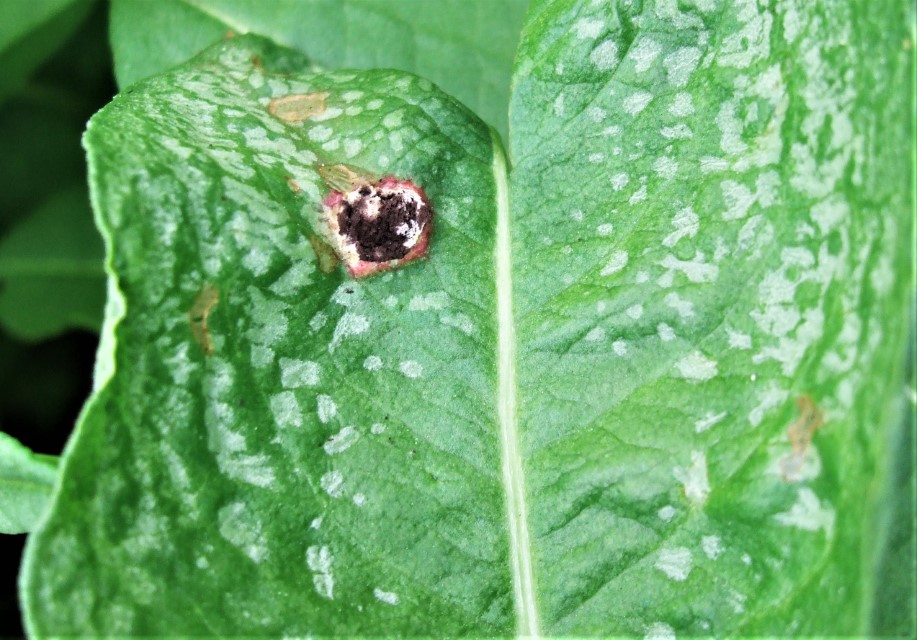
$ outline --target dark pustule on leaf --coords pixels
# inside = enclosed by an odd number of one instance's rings
[[[356,192],[352,192],[344,201],[338,214],[339,232],[356,245],[359,258],[364,261],[381,262],[403,258],[410,251],[413,241],[431,220],[431,211],[425,203],[411,193],[398,189],[380,189],[373,185],[364,185]]]

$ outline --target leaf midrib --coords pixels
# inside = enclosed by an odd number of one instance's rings
[[[493,169],[496,191],[497,218],[495,252],[498,341],[498,404],[502,451],[502,473],[510,535],[510,551],[518,636],[536,638],[540,635],[533,574],[523,467],[519,450],[516,405],[516,355],[515,328],[512,305],[512,267],[507,167],[502,145],[496,133],[492,131]]]

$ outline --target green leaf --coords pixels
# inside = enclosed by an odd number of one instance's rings
[[[0,431],[0,534],[17,534],[32,531],[43,514],[57,475],[57,459],[51,456],[39,455],[34,454],[9,435]]]
[[[304,51],[311,61],[327,68],[393,68],[420,74],[458,98],[505,135],[512,62],[528,0],[347,0],[277,0],[267,3],[256,0],[159,0],[155,3],[142,3],[131,0],[112,1],[112,40],[117,78],[121,87],[161,72],[186,59],[230,32],[239,34],[252,32],[271,37],[275,42]]]
[[[87,15],[93,0],[10,0],[0,4],[0,68],[3,72],[0,76],[0,103],[19,88],[29,75],[73,33]]]
[[[102,241],[91,222],[92,215],[85,186],[74,186],[58,193],[12,229],[0,242],[0,321],[7,330],[21,339],[30,340],[44,339],[73,326],[96,331],[100,328],[105,299]]]
[[[173,71],[136,85],[93,119],[86,137],[95,207],[110,251],[110,295],[94,393],[78,429],[51,516],[28,544],[21,589],[32,635],[205,634],[209,635],[740,636],[863,634],[870,618],[873,567],[881,551],[874,527],[901,378],[912,223],[902,145],[909,144],[905,23],[894,6],[818,6],[784,1],[778,7],[576,2],[557,0],[532,6],[517,55],[510,123],[512,172],[482,122],[423,79],[391,71],[295,74],[306,62],[253,37],[232,39]],[[315,162],[414,179],[438,212],[429,260],[362,281],[320,270],[309,239],[317,206],[327,192],[314,169]],[[272,119],[270,101],[291,94],[326,94],[324,113],[292,124]]]

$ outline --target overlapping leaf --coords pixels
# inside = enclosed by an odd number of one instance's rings
[[[33,633],[380,634],[716,635],[863,632],[868,617],[874,509],[898,387],[905,321],[908,218],[903,140],[911,140],[899,85],[906,76],[903,23],[894,6],[824,8],[800,2],[679,5],[673,2],[604,4],[559,0],[534,3],[518,51],[510,116],[512,173],[505,175],[499,150],[479,121],[425,81],[395,72],[299,74],[306,61],[254,38],[236,38],[167,74],[137,85],[95,118],[87,135],[97,212],[108,237],[113,284],[96,393],[80,427],[51,519],[31,543],[24,586]],[[317,269],[309,221],[325,191],[314,163],[344,163],[416,180],[430,195],[438,214],[430,261],[358,283]],[[291,124],[270,116],[270,100],[289,95],[326,95],[326,111]],[[512,246],[498,244],[497,221],[508,221]],[[498,197],[508,178],[511,209]],[[511,299],[514,316],[497,316]]]

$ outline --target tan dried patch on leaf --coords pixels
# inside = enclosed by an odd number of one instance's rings
[[[802,468],[805,462],[806,455],[816,431],[824,426],[824,415],[809,395],[802,395],[797,400],[797,405],[799,412],[799,417],[787,428],[787,434],[792,450],[790,454],[781,460],[781,470],[784,480],[791,481],[801,476]]]
[[[322,92],[309,94],[293,94],[272,99],[269,104],[268,110],[271,115],[282,121],[289,123],[297,123],[324,113],[326,109],[325,101],[329,94]]]
[[[189,320],[193,337],[205,355],[211,355],[214,350],[208,327],[208,318],[211,311],[218,302],[219,298],[218,289],[213,285],[208,283],[203,286],[196,296],[192,305],[188,312]]]
[[[289,176],[285,176],[286,181],[288,185],[293,192],[298,195],[302,192],[302,188],[300,186],[293,178]]]
[[[323,181],[330,189],[344,193],[352,190],[359,185],[372,183],[379,178],[361,169],[342,164],[328,165],[330,164],[316,163],[315,168],[320,177]]]
[[[317,258],[319,270],[323,273],[331,273],[339,266],[340,260],[332,247],[315,235],[309,235],[309,240]]]

